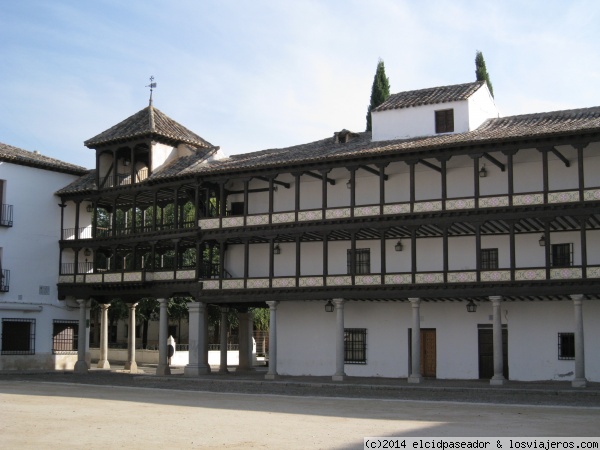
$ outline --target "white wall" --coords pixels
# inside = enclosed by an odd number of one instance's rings
[[[558,360],[558,332],[574,332],[573,305],[571,301],[537,301],[533,302],[503,302],[501,309],[502,319],[508,330],[509,379],[522,381],[545,380],[573,380],[574,360]],[[324,312],[325,301],[307,301],[303,302],[281,302],[278,307],[277,322],[278,337],[277,356],[278,372],[283,375],[305,375],[326,376],[335,373],[335,344],[336,314]],[[367,328],[367,365],[345,364],[345,373],[350,376],[408,377],[409,363],[409,330],[412,326],[411,306],[408,301],[368,302],[347,301],[344,306],[345,328]],[[466,302],[422,302],[420,310],[421,328],[434,328],[436,332],[436,355],[437,379],[475,379],[479,378],[478,325],[492,325],[492,306],[490,301],[478,302],[477,313],[466,313]],[[600,381],[600,361],[596,356],[596,343],[600,338],[600,332],[595,325],[600,319],[600,305],[594,301],[583,301],[586,362],[586,376],[589,381]]]
[[[0,318],[23,318],[36,320],[35,357],[24,356],[14,357],[5,355],[0,358],[0,368],[20,368],[29,367],[32,361],[40,367],[55,368],[54,364],[68,364],[68,358],[62,358],[59,362],[52,354],[52,323],[53,319],[78,320],[78,310],[57,298],[57,284],[59,271],[60,207],[60,198],[53,193],[74,181],[76,176],[3,162],[0,162],[0,179],[6,180],[5,187],[5,203],[13,205],[13,228],[0,227],[0,248],[2,248],[2,268],[10,270],[10,291],[5,293],[0,293]],[[41,311],[18,311],[6,309],[20,306],[41,305]],[[49,295],[40,295],[40,287],[49,287]]]

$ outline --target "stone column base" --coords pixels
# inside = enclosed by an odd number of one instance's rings
[[[423,381],[423,377],[421,376],[412,375],[408,377],[408,383],[412,383],[417,384],[421,383]]]
[[[345,377],[345,375],[336,375],[338,374],[334,375],[333,374],[332,379],[334,381],[344,381]]]
[[[159,364],[156,371],[156,375],[158,376],[162,376],[171,375],[171,373],[169,365],[161,365]]]
[[[279,378],[279,375],[277,374],[267,373],[264,378],[267,380],[274,380]]]
[[[583,388],[587,387],[587,380],[584,378],[577,378],[572,381],[572,387],[579,388]]]
[[[201,375],[210,374],[211,372],[210,367],[209,367],[205,365],[186,365],[184,368],[184,376],[189,377],[196,377]]]
[[[490,380],[490,385],[497,386],[505,385],[507,382],[507,381],[503,376],[498,378],[492,377]]]
[[[74,372],[77,373],[88,373],[88,366],[86,362],[81,360],[78,360],[75,365],[74,368]]]
[[[124,366],[124,370],[127,370],[131,372],[129,373],[138,373],[138,369],[137,364],[134,360],[133,362],[126,362]]]
[[[108,360],[99,360],[97,364],[97,368],[102,369],[110,369],[110,365]]]

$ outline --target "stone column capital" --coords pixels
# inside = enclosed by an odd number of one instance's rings
[[[583,294],[573,294],[568,296],[573,300],[574,304],[581,304],[581,302],[583,299]]]
[[[332,300],[337,310],[338,309],[343,309],[345,301],[344,299],[334,299]]]
[[[168,299],[162,298],[158,298],[157,300],[161,306],[169,304],[168,303]]]
[[[137,302],[135,303],[127,304],[128,309],[131,310],[135,310],[136,306],[137,308],[138,303]]]
[[[271,310],[276,310],[277,306],[279,302],[280,301],[266,301],[267,304]]]
[[[503,299],[503,297],[501,296],[489,296],[490,301],[495,304],[499,304]]]
[[[421,299],[419,298],[410,298],[408,299],[412,305],[412,307],[419,307]]]
[[[108,310],[111,305],[108,303],[109,304],[102,303],[101,302],[100,307],[103,311]]]

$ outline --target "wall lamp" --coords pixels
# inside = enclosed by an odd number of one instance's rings
[[[88,257],[92,254],[90,249],[89,248],[85,248],[84,252],[84,256]]]
[[[399,252],[403,251],[403,243],[402,245],[401,240],[399,240],[395,245],[395,251]]]
[[[330,313],[334,311],[334,304],[330,301],[332,300],[328,300],[325,306],[325,311]]]
[[[94,211],[94,207],[93,203],[91,203],[86,206],[86,210],[88,213],[92,213]]]
[[[477,306],[474,302],[473,300],[469,300],[469,301],[466,306],[467,310],[469,313],[473,313],[476,312],[477,308]]]
[[[347,189],[351,189],[352,184],[351,181],[352,180],[348,180],[346,183],[346,185]]]
[[[281,253],[281,249],[279,245],[280,244],[276,244],[273,249],[273,254],[278,255]]]
[[[487,175],[487,171],[485,167],[485,164],[483,164],[480,169],[479,172],[479,177],[481,178],[485,178]]]
[[[125,166],[129,166],[130,162],[130,160],[128,159],[124,159],[123,164]]]
[[[539,245],[543,247],[546,246],[546,242],[545,235],[542,235],[538,242],[539,242]]]

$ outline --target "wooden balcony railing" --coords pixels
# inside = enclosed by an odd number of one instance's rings
[[[131,173],[119,173],[115,175],[109,175],[101,177],[100,184],[101,189],[128,185],[132,185],[132,178]],[[148,169],[140,169],[135,172],[133,179],[133,184],[140,183],[148,178]]]

